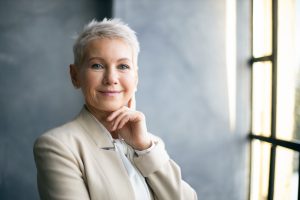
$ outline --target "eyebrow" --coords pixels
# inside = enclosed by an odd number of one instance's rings
[[[92,57],[87,60],[90,61],[94,59],[98,59],[99,60],[104,61],[106,60],[100,57]],[[124,61],[132,61],[128,58],[124,57],[125,58],[121,58],[117,60],[117,62]]]
[[[92,57],[87,60],[90,61],[94,59],[96,59],[104,61],[105,60],[100,57]]]
[[[121,58],[116,61],[132,61],[128,58]]]

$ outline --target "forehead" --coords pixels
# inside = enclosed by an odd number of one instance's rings
[[[99,57],[103,59],[111,59],[109,60],[116,59],[125,58],[132,61],[133,57],[133,51],[131,47],[124,40],[117,38],[103,38],[99,39],[96,39],[89,41],[84,50],[84,55],[85,59],[89,59],[92,57]]]

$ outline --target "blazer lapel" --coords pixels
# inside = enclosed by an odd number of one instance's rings
[[[132,187],[126,170],[123,163],[115,149],[115,145],[111,136],[107,129],[84,107],[79,115],[76,119],[84,129],[89,136],[91,137],[97,148],[97,150],[92,152],[97,161],[99,170],[101,170],[105,176],[111,190],[114,191],[111,195],[115,196],[116,199],[134,199],[134,192]]]

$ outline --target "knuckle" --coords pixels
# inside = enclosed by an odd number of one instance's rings
[[[145,119],[145,117],[144,113],[140,112],[138,112],[139,117],[142,117],[140,118]]]

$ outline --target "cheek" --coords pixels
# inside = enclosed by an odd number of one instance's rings
[[[95,74],[91,73],[86,73],[85,75],[84,73],[81,79],[82,81],[82,88],[85,94],[90,94],[94,92],[92,91],[95,91],[99,85],[99,81],[100,81],[99,77],[95,76]]]
[[[125,83],[128,90],[133,91],[136,89],[137,85],[137,80],[135,76],[129,76],[131,77],[127,77],[124,79],[124,83]]]

